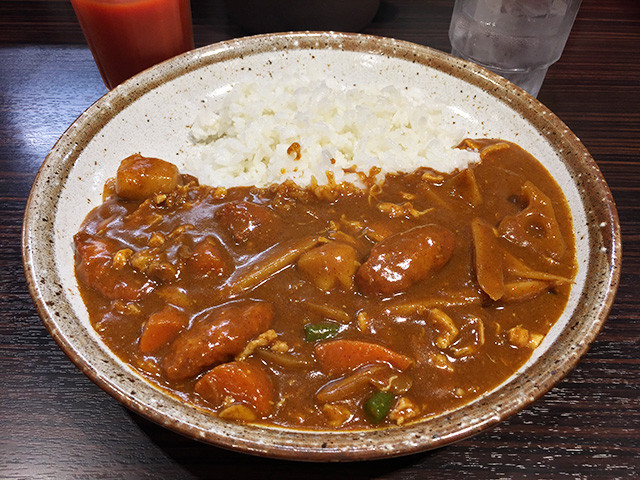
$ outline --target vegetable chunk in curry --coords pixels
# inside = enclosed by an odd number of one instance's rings
[[[314,429],[345,429],[404,424],[462,406],[500,384],[524,364],[565,308],[576,268],[571,216],[562,192],[549,174],[532,156],[514,144],[496,140],[467,140],[459,147],[480,151],[481,162],[447,176],[424,168],[411,173],[388,174],[382,183],[362,174],[363,187],[332,183],[302,188],[289,182],[265,188],[247,187],[224,188],[204,186],[166,161],[134,155],[123,161],[114,180],[107,182],[104,203],[89,214],[75,238],[76,274],[93,325],[115,354],[169,393],[226,419]]]

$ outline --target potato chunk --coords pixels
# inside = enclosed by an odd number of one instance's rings
[[[124,159],[121,163],[118,169],[116,179],[116,192],[119,197],[128,200],[144,200],[158,194],[165,194],[170,192],[182,183],[181,177],[177,167],[170,163],[156,158],[144,157],[139,154],[134,154]]]
[[[311,250],[302,255],[297,263],[298,269],[316,286],[322,290],[329,291],[337,286],[349,290],[353,288],[353,277],[359,264],[358,264],[355,250],[352,246],[338,242],[331,242]]]

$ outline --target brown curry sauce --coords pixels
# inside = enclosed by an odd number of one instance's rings
[[[412,173],[388,174],[381,186],[364,177],[367,189],[332,184],[301,189],[290,182],[266,188],[245,187],[227,189],[203,186],[164,161],[133,156],[123,161],[116,180],[106,183],[104,203],[89,214],[75,238],[77,279],[93,325],[111,350],[151,381],[178,397],[224,418],[312,429],[344,429],[403,424],[462,406],[500,384],[522,366],[564,310],[576,269],[572,220],[566,200],[552,177],[532,156],[514,144],[495,140],[466,140],[461,147],[480,150],[482,162],[446,176],[424,168]]]

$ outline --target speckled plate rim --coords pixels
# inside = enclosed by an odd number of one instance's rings
[[[29,289],[43,322],[55,340],[78,368],[102,388],[132,410],[157,423],[189,437],[231,450],[284,459],[314,461],[349,461],[399,456],[435,448],[476,434],[524,408],[559,382],[578,362],[600,330],[612,305],[620,275],[621,251],[620,229],[616,209],[610,192],[595,162],[576,136],[550,111],[535,99],[505,80],[477,66],[432,49],[403,41],[366,35],[325,32],[290,32],[237,39],[205,47],[175,58],[138,75],[101,98],[76,120],[54,146],[37,175],[27,205],[23,227],[23,263]],[[482,398],[450,413],[400,428],[350,432],[317,432],[233,424],[210,417],[160,392],[132,371],[114,371],[105,358],[96,359],[86,345],[79,347],[74,311],[66,301],[51,250],[53,244],[56,203],[75,160],[100,126],[140,97],[162,84],[206,65],[260,52],[280,49],[326,49],[361,52],[402,59],[434,68],[472,84],[498,99],[533,125],[540,134],[558,149],[563,163],[577,186],[587,220],[590,251],[586,274],[587,281],[571,318],[554,343],[516,378]],[[561,356],[549,352],[563,352]]]

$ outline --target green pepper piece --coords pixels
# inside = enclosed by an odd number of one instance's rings
[[[381,422],[385,419],[391,408],[392,403],[394,399],[394,395],[388,392],[378,391],[365,402],[364,408],[365,412],[371,421],[376,424]]]
[[[339,333],[340,325],[335,323],[323,322],[322,323],[308,324],[304,326],[305,336],[305,340],[309,342],[331,338],[335,337]]]

